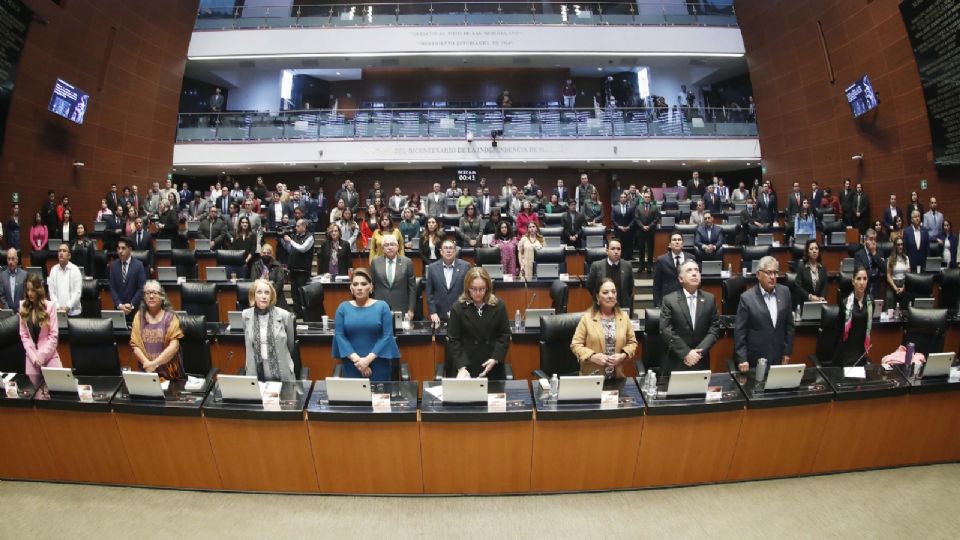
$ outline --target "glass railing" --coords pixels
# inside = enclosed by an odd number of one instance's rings
[[[277,5],[237,6],[233,0],[202,0],[198,12],[195,30],[222,30],[268,28],[364,27],[391,26],[484,26],[507,25],[647,25],[720,26],[735,27],[737,23],[732,0],[661,0],[657,2],[597,2],[579,3],[543,2],[412,2],[378,3],[306,3],[277,1]]]
[[[638,108],[578,109],[545,108],[531,109],[367,109],[266,112],[234,112],[194,114],[179,114],[176,142],[348,139],[461,138],[490,139],[495,134],[500,138],[528,139],[594,137],[757,137],[756,121],[747,108],[682,108],[674,106],[655,109]]]

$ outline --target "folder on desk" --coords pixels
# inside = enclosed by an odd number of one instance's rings
[[[122,373],[127,392],[133,397],[163,399],[164,394],[159,375],[156,373],[148,373],[127,371]]]
[[[47,387],[50,392],[73,393],[77,393],[77,383],[71,368],[41,367],[42,376]]]
[[[227,278],[226,267],[216,266],[212,266],[206,268],[206,281],[213,283],[219,283],[226,282]]]
[[[211,251],[211,240],[199,238],[195,240],[194,247],[195,251]]]
[[[102,318],[108,319],[112,320],[114,330],[126,330],[128,329],[126,317],[122,311],[116,310],[103,310],[101,313]]]
[[[540,328],[541,324],[541,319],[545,316],[554,315],[555,311],[552,307],[548,309],[526,309],[525,312],[524,324],[527,329],[531,329]]]
[[[238,332],[242,333],[244,330],[244,324],[241,311],[228,311],[227,314],[228,321],[228,325],[227,330],[230,332]]]
[[[952,352],[941,352],[939,353],[931,353],[928,358],[922,369],[922,378],[933,377],[944,377],[948,376],[956,354]]]
[[[707,276],[712,277],[721,275],[723,261],[717,260],[706,260],[701,262],[702,266],[701,273],[703,276]]]

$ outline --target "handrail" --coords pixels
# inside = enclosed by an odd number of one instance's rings
[[[610,1],[567,3],[546,1],[542,2],[501,1],[417,2],[327,3],[236,6],[233,0],[201,0],[194,30],[206,31],[265,28],[368,27],[387,26],[436,26],[545,25],[714,26],[737,27],[733,0],[636,2]]]
[[[213,113],[182,113],[178,115],[177,142],[252,140],[388,139],[461,138],[489,139],[493,137],[523,139],[601,137],[757,137],[756,121],[750,109],[731,107],[709,108],[664,106],[655,108],[630,107],[588,108],[384,108],[305,110],[270,112],[249,111]]]

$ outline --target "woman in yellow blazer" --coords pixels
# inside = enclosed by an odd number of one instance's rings
[[[638,343],[629,317],[621,311],[618,301],[616,286],[611,279],[605,278],[600,285],[594,306],[582,315],[571,344],[571,350],[580,362],[580,375],[603,373],[607,378],[624,377],[623,363],[634,357]]]

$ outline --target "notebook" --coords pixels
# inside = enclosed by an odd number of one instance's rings
[[[199,231],[199,221],[193,220],[195,221],[187,221],[186,224],[187,232],[190,233],[195,233]]]
[[[952,352],[942,352],[940,353],[931,353],[928,358],[922,370],[922,378],[944,376],[948,376],[956,354]]]
[[[756,237],[755,245],[760,246],[772,246],[773,242],[773,234],[769,233],[758,233]]]
[[[723,261],[715,260],[706,260],[701,263],[702,265],[701,274],[704,276],[721,276]]]
[[[481,267],[489,273],[490,278],[495,280],[503,278],[503,269],[502,265],[492,264],[485,264]]]
[[[585,240],[587,248],[600,248],[604,247],[604,236],[599,235],[595,236],[586,236],[586,240]]]
[[[208,239],[197,238],[195,240],[194,251],[211,251],[211,241]]]
[[[164,394],[159,375],[156,373],[148,373],[125,371],[122,374],[126,388],[130,396],[137,397],[158,398],[162,399]]]
[[[155,242],[155,247],[156,251],[170,251],[172,248],[172,243],[171,239],[167,238],[163,239],[158,238]]]
[[[227,330],[231,332],[244,332],[244,324],[241,311],[228,311],[227,314],[228,321],[228,325]]]
[[[113,320],[113,330],[127,330],[128,326],[127,325],[126,317],[122,311],[116,310],[103,310],[101,313],[102,318]]]
[[[819,321],[822,317],[822,309],[826,302],[804,302],[801,309],[801,320],[808,321]]]
[[[928,257],[924,269],[925,272],[936,273],[940,272],[942,268],[942,258],[938,257]]]
[[[172,283],[176,282],[178,278],[177,271],[175,267],[157,267],[157,271],[158,279],[161,283]]]
[[[42,376],[49,391],[54,392],[73,393],[77,393],[77,383],[71,368],[41,367]]]
[[[842,245],[846,244],[846,231],[835,231],[830,234],[829,244],[834,245]]]

